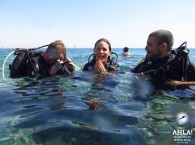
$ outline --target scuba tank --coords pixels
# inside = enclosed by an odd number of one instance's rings
[[[182,43],[175,51],[176,53],[176,59],[175,57],[176,61],[178,58],[178,60],[182,59],[182,80],[180,81],[186,81],[187,79],[187,68],[189,60],[189,54],[188,56],[189,52],[189,49],[187,47],[187,42]]]
[[[31,61],[31,58],[36,55],[37,55],[37,52],[35,50],[48,46],[49,45],[45,45],[40,47],[34,48],[25,49],[23,48],[16,48],[15,52],[14,50],[14,55],[16,55],[16,56],[12,64],[9,65],[10,73],[10,77],[13,78],[17,78],[27,76],[27,62],[29,61],[32,65],[35,72],[37,72],[35,67],[34,66]]]

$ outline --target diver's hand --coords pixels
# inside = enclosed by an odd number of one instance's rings
[[[74,64],[70,58],[66,58],[67,62],[67,63],[64,65],[72,71],[75,69],[75,65]]]
[[[59,68],[55,65],[57,64],[53,64],[51,67],[49,74],[52,75],[54,75],[58,72]]]
[[[106,72],[106,70],[103,64],[100,60],[97,60],[94,66],[94,71],[97,73],[101,74],[102,72]]]
[[[173,80],[166,82],[167,84],[175,86],[184,85],[195,85],[195,81],[188,81],[184,82],[182,81]]]
[[[139,73],[136,74],[136,78],[141,78],[145,75],[144,74],[143,72]]]

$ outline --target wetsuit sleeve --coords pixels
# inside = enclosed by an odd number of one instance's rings
[[[136,73],[140,73],[145,71],[147,71],[143,69],[144,63],[145,62],[142,62],[140,63],[131,70],[131,72]]]
[[[86,63],[83,68],[83,71],[92,71],[94,67],[94,65],[93,65],[89,62],[90,63]]]
[[[113,64],[115,65],[108,65],[106,69],[109,71],[117,71],[119,66],[118,64]]]
[[[195,64],[190,62],[189,67],[188,65],[187,77],[187,81],[195,81]]]
[[[145,66],[146,64],[146,58],[142,58],[138,63],[131,71],[131,72],[135,73],[139,73],[147,71],[145,67],[147,66]]]

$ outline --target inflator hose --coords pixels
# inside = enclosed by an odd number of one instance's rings
[[[4,73],[4,69],[7,59],[16,51],[12,51],[12,52],[8,54],[3,63],[2,70],[2,79],[5,80]]]

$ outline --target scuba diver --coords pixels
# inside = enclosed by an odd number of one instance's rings
[[[101,38],[95,43],[94,50],[94,54],[90,55],[88,61],[89,62],[85,64],[83,68],[83,71],[94,71],[99,74],[106,73],[111,72],[109,71],[114,71],[118,70],[119,65],[117,64],[118,56],[117,54],[112,52],[111,48],[111,44],[110,43],[107,39],[103,38]],[[111,57],[112,54],[116,55],[116,57]],[[93,56],[92,60],[89,59]]]
[[[147,54],[144,60],[138,64],[135,68],[131,70],[131,72],[136,73],[138,77],[143,77],[148,80],[150,80],[156,84],[160,84],[164,83],[169,80],[174,80],[181,85],[183,84],[187,84],[186,81],[195,81],[195,65],[191,62],[190,63],[189,57],[188,55],[189,51],[186,46],[188,42],[185,42],[179,47],[175,50],[171,50],[174,42],[173,36],[171,32],[167,30],[158,30],[153,32],[148,36],[147,43],[145,49],[147,52]],[[191,84],[195,84],[195,82],[194,83]]]
[[[72,71],[74,71],[75,67],[72,61],[67,56],[66,52],[66,48],[62,41],[58,40],[46,45],[38,48],[48,46],[45,52],[36,52],[35,49],[39,49],[37,48],[33,49],[16,49],[14,53],[16,55],[17,55],[13,62],[10,66],[10,77],[13,78],[17,78],[21,77],[28,76],[38,79],[58,74],[62,74],[68,76],[69,74],[70,76]]]

